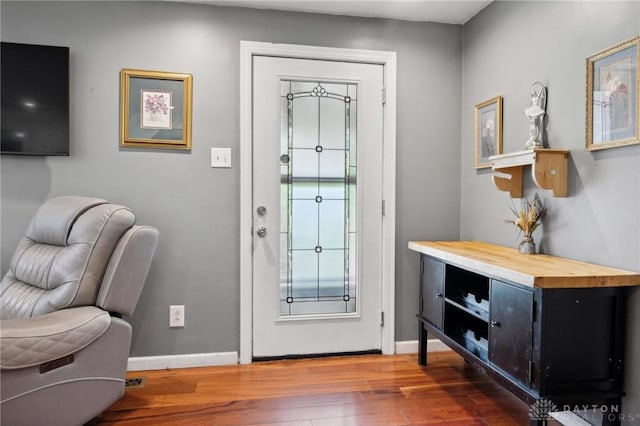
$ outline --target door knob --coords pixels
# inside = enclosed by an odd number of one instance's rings
[[[256,234],[259,236],[257,237],[264,238],[267,234],[267,228],[263,226],[260,226],[256,228]]]

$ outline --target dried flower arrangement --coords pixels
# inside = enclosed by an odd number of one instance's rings
[[[523,235],[523,239],[519,246],[520,253],[527,254],[533,254],[536,252],[535,248],[535,244],[532,237],[533,232],[541,225],[543,216],[547,213],[547,209],[543,204],[537,192],[531,201],[525,199],[523,202],[523,208],[520,210],[516,210],[512,205],[511,209],[516,218],[513,220],[507,220],[504,222],[516,225]]]
[[[523,210],[516,210],[512,205],[511,209],[516,218],[513,220],[507,220],[504,222],[516,225],[523,234],[525,238],[530,238],[535,230],[540,226],[542,217],[546,214],[547,208],[543,206],[542,201],[537,193],[531,201],[525,199],[523,203]]]

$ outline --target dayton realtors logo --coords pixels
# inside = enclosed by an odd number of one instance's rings
[[[529,411],[529,416],[530,420],[537,421],[545,421],[549,419],[549,413],[557,411],[557,406],[551,401],[543,398],[536,401],[530,406]]]
[[[580,413],[587,416],[597,416],[609,422],[621,421],[631,423],[640,422],[640,413],[621,413],[619,405],[599,405],[595,404],[591,405],[564,405],[561,407],[556,406],[552,401],[542,398],[534,402],[529,408],[529,418],[533,421],[546,421],[551,419],[550,414],[556,412],[556,419],[566,418],[568,420],[578,417],[573,413]]]

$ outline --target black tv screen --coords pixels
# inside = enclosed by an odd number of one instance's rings
[[[69,47],[62,47],[1,42],[0,56],[1,88],[0,94],[1,100],[1,154],[40,155],[69,155]]]

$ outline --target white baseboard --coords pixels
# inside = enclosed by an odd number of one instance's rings
[[[239,363],[238,352],[221,352],[217,353],[206,353],[140,357],[129,357],[127,371],[156,370],[182,368],[227,365],[234,365]],[[395,354],[418,353],[418,340],[411,341],[401,341],[395,342]],[[429,339],[427,342],[427,351],[430,352],[444,351],[451,350],[438,339]]]
[[[418,353],[418,340],[413,340],[411,341],[399,341],[395,342],[395,353],[397,354]],[[447,351],[452,350],[438,339],[427,339],[427,352],[432,352]]]
[[[238,364],[238,352],[221,352],[219,353],[209,353],[189,354],[160,356],[138,357],[129,357],[127,371],[154,370],[180,368],[214,366],[223,365],[233,365]]]

